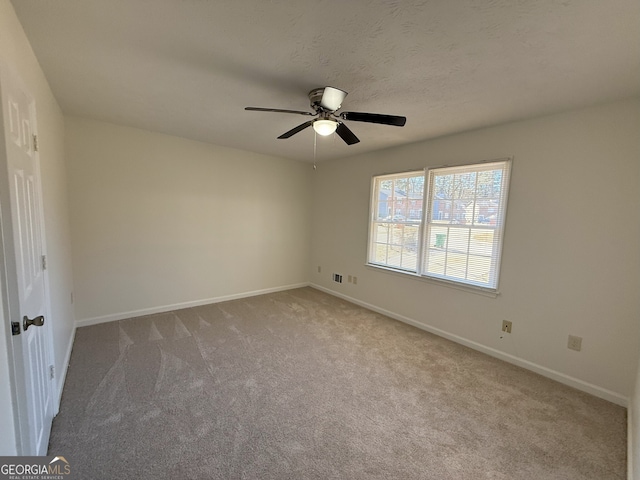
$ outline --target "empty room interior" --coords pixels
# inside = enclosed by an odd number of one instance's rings
[[[76,478],[621,479],[640,479],[640,4],[637,0],[403,1],[0,0],[0,83],[3,124],[0,185],[0,320],[0,454],[3,458],[41,455]]]

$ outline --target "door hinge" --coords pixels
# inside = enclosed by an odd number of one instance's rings
[[[47,269],[47,260],[46,255],[42,255],[41,257],[42,269],[45,270]]]
[[[55,377],[55,367],[54,365],[50,365],[49,367],[50,373],[50,378],[52,381]]]
[[[38,136],[35,134],[33,134],[33,148],[35,152],[38,152]]]

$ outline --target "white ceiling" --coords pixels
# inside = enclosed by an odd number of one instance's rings
[[[406,127],[346,122],[362,142],[349,147],[337,137],[318,138],[317,160],[347,156],[471,129],[632,96],[640,95],[640,1],[628,0],[188,0],[13,0],[13,5],[64,113],[166,133],[229,147],[302,160],[313,160],[313,129],[307,129],[285,141],[275,137],[309,119],[303,116],[243,111],[246,106],[309,110],[307,91],[327,84],[349,92],[342,109],[407,116]]]

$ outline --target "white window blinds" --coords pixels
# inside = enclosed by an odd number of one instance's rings
[[[418,253],[420,244],[423,209],[425,176],[423,171],[402,174],[374,177],[371,211],[369,256],[369,262],[373,264],[416,273],[419,264]]]
[[[495,162],[464,166],[433,169],[428,171],[428,207],[426,219],[426,232],[424,238],[422,275],[483,287],[494,290],[497,288],[507,200],[510,160]]]
[[[497,291],[507,199],[511,160],[502,160],[470,165],[439,168],[423,171],[373,177],[369,239],[368,264],[492,291]]]

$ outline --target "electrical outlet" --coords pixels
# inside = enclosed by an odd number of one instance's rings
[[[348,275],[348,283],[352,283],[352,275]]]
[[[342,275],[340,274],[334,273],[333,277],[334,281],[334,282],[341,283],[342,283],[343,279]]]
[[[509,333],[513,332],[512,331],[512,323],[511,321],[503,320],[502,325],[502,332]]]
[[[581,350],[582,337],[574,336],[569,334],[568,338],[568,342],[567,347],[572,350],[578,351],[582,351]]]
[[[317,272],[320,273],[321,273],[321,266],[318,266],[317,268]]]
[[[356,276],[353,276],[352,283],[355,285],[357,285],[357,281],[358,281]]]

